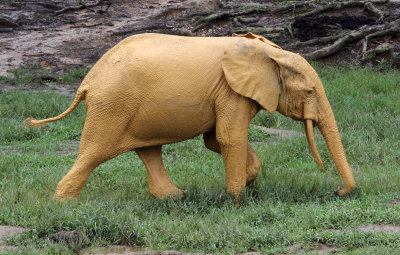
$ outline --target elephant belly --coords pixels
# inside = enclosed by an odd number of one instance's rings
[[[214,128],[215,124],[215,116],[213,103],[197,101],[188,99],[171,98],[167,99],[161,100],[150,100],[142,104],[134,119],[130,124],[135,141],[146,146],[152,146],[182,141],[196,136]]]

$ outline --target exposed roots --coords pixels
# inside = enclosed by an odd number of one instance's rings
[[[344,47],[349,43],[362,39],[367,36],[375,33],[379,35],[377,32],[382,30],[391,31],[397,31],[400,25],[400,19],[395,20],[395,21],[381,25],[369,26],[364,26],[359,29],[346,34],[342,37],[336,40],[333,44],[323,48],[310,53],[302,54],[303,57],[310,60],[317,60],[322,58],[327,57],[336,53]]]
[[[256,13],[261,13],[270,12],[277,13],[290,11],[296,8],[302,7],[310,4],[310,2],[300,2],[296,3],[287,5],[277,8],[272,8],[265,6],[259,6],[251,8],[244,10],[231,10],[214,13],[205,17],[200,18],[196,19],[193,24],[194,28],[193,27],[192,32],[194,32],[210,24],[215,21],[223,19]]]
[[[372,33],[366,36],[365,37],[363,44],[362,55],[362,59],[364,60],[368,58],[368,56],[369,56],[388,51],[392,51],[393,53],[393,46],[389,44],[385,43],[372,50],[368,50],[368,43],[371,38],[378,37],[385,35],[392,34],[400,34],[400,26],[396,26],[385,30]]]
[[[308,46],[320,44],[324,44],[331,43],[343,37],[343,33],[338,35],[329,36],[325,37],[317,38],[303,42],[297,42],[290,45],[292,47],[304,46]]]
[[[60,10],[55,11],[55,14],[58,15],[64,12],[71,10],[77,10],[86,8],[92,11],[94,11],[89,8],[92,7],[99,5],[104,1],[102,0],[98,0],[97,2],[90,4],[86,4],[82,1],[80,1],[80,5],[74,6],[69,6],[65,7]]]
[[[374,1],[356,1],[342,2],[332,3],[309,12],[304,13],[297,15],[296,19],[297,18],[303,18],[312,16],[325,12],[329,11],[338,10],[345,8],[352,7],[357,7],[364,6],[368,3],[380,4],[384,4],[389,2],[391,1],[385,0],[378,0]]]
[[[368,12],[377,18],[379,19],[377,20],[382,20],[384,16],[383,12],[381,11],[377,8],[370,2],[366,2],[364,6],[364,10]]]
[[[1,17],[0,15],[0,27],[10,27],[12,28],[20,26],[15,22],[8,18],[4,17]]]

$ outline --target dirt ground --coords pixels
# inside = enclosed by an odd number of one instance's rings
[[[35,63],[55,73],[61,73],[71,68],[79,68],[93,65],[105,52],[122,39],[131,35],[146,32],[151,32],[197,36],[230,36],[233,32],[250,31],[256,31],[260,28],[282,28],[281,32],[265,35],[270,39],[289,50],[297,52],[310,52],[321,46],[302,46],[295,43],[339,33],[338,30],[354,29],[378,23],[375,17],[365,12],[363,8],[347,8],[336,11],[328,12],[323,15],[302,18],[298,17],[294,19],[296,13],[301,13],[319,8],[318,1],[308,6],[306,10],[301,8],[283,11],[267,12],[255,12],[234,17],[216,19],[198,29],[194,29],[201,19],[215,13],[233,10],[247,10],[256,6],[261,6],[265,8],[276,8],[291,2],[273,1],[261,1],[256,0],[244,1],[235,0],[225,3],[219,0],[140,0],[136,1],[116,0],[102,1],[100,5],[74,10],[70,10],[57,14],[65,6],[79,6],[79,1],[75,0],[61,1],[62,0],[24,1],[13,0],[0,2],[0,19],[4,18],[13,23],[8,25],[0,20],[0,60],[0,75],[7,75],[8,70],[21,66]],[[347,63],[359,60],[363,41],[358,41],[339,53],[322,61],[343,62]],[[391,43],[396,49],[400,49],[399,39],[398,35],[389,35],[371,40],[370,48],[385,42]],[[385,11],[388,21],[400,16],[400,8],[381,5],[377,6]],[[86,0],[87,6],[97,1]],[[287,29],[290,22],[292,30]]]

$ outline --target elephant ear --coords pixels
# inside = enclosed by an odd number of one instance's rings
[[[227,81],[231,88],[237,93],[241,95],[252,99],[259,103],[261,106],[272,114],[277,108],[281,86],[280,83],[279,68],[276,62],[269,57],[267,53],[268,47],[275,47],[260,40],[256,40],[243,38],[231,43],[226,50],[222,60],[222,66]]]

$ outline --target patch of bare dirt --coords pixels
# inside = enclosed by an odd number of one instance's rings
[[[33,146],[32,150],[36,151],[36,154],[50,155],[67,155],[78,154],[79,148],[79,141],[74,141],[70,142],[60,142],[58,148],[53,151],[48,151],[42,152],[40,151],[42,146],[42,145],[37,146],[37,148]],[[16,155],[21,155],[23,152],[23,150],[13,145],[9,145],[5,146],[0,146],[0,155],[7,155],[11,154]]]
[[[0,55],[0,75],[5,75],[8,70],[30,63],[38,63],[44,68],[60,71],[71,68],[92,65],[110,48],[127,35],[149,31],[156,31],[161,28],[172,31],[177,27],[181,27],[184,22],[176,19],[189,12],[198,9],[206,11],[215,7],[216,1],[196,0],[176,1],[154,0],[131,1],[115,0],[107,7],[105,4],[89,8],[67,11],[59,14],[55,12],[66,6],[80,6],[79,1],[68,1],[55,0],[51,1],[32,2],[13,1],[9,4],[0,4],[0,15],[19,25],[8,33],[2,33],[0,44],[2,51]],[[85,1],[87,5],[95,1]],[[157,19],[151,18],[158,15]],[[159,25],[160,20],[164,25]],[[115,34],[126,31],[119,35]]]
[[[392,233],[396,233],[400,232],[400,225],[381,224],[372,224],[368,225],[359,227],[359,230],[365,232],[381,232]]]
[[[289,254],[302,254],[305,252],[309,253],[324,254],[328,254],[340,248],[332,245],[328,245],[316,243],[312,245],[315,247],[311,250],[305,249],[300,245],[298,244],[293,245],[288,247]]]
[[[5,238],[27,231],[25,228],[18,227],[12,226],[0,226],[0,251],[7,249],[14,249],[18,248],[15,246],[11,246],[6,244],[4,240],[5,240]]]
[[[362,5],[325,11],[316,15],[300,16],[305,13],[326,6],[329,2],[308,1],[293,1],[289,2],[252,0],[248,1],[235,0],[231,1],[211,0],[139,0],[135,1],[119,0],[105,0],[92,7],[84,7],[79,0],[54,0],[32,1],[13,0],[0,3],[0,36],[0,75],[6,75],[8,70],[27,64],[37,63],[43,68],[62,73],[67,69],[93,65],[105,52],[122,39],[134,34],[150,32],[195,36],[229,36],[234,32],[243,32],[252,31],[273,40],[285,48],[297,52],[307,53],[319,49],[321,45],[314,44],[303,45],[296,42],[333,35],[337,35],[366,26],[371,26],[392,21],[400,17],[400,4],[393,0],[391,4],[374,4],[384,15],[381,20],[366,11]],[[337,62],[343,59],[347,62],[359,59],[362,52],[362,37],[343,49],[328,60]],[[383,43],[390,43],[395,52],[400,51],[399,32],[371,38],[367,49],[372,49]],[[85,6],[96,4],[96,0],[85,0]],[[71,6],[80,8],[61,12],[63,8]]]
[[[398,199],[391,201],[390,204],[395,205],[400,205],[400,199]]]
[[[285,130],[269,128],[261,126],[253,125],[253,127],[263,131],[270,134],[274,135],[278,135],[284,137],[302,136],[305,134],[297,131],[289,130]]]
[[[327,254],[338,249],[339,248],[335,246],[320,244],[322,245],[319,245],[315,248],[310,251],[310,252],[320,254]]]

